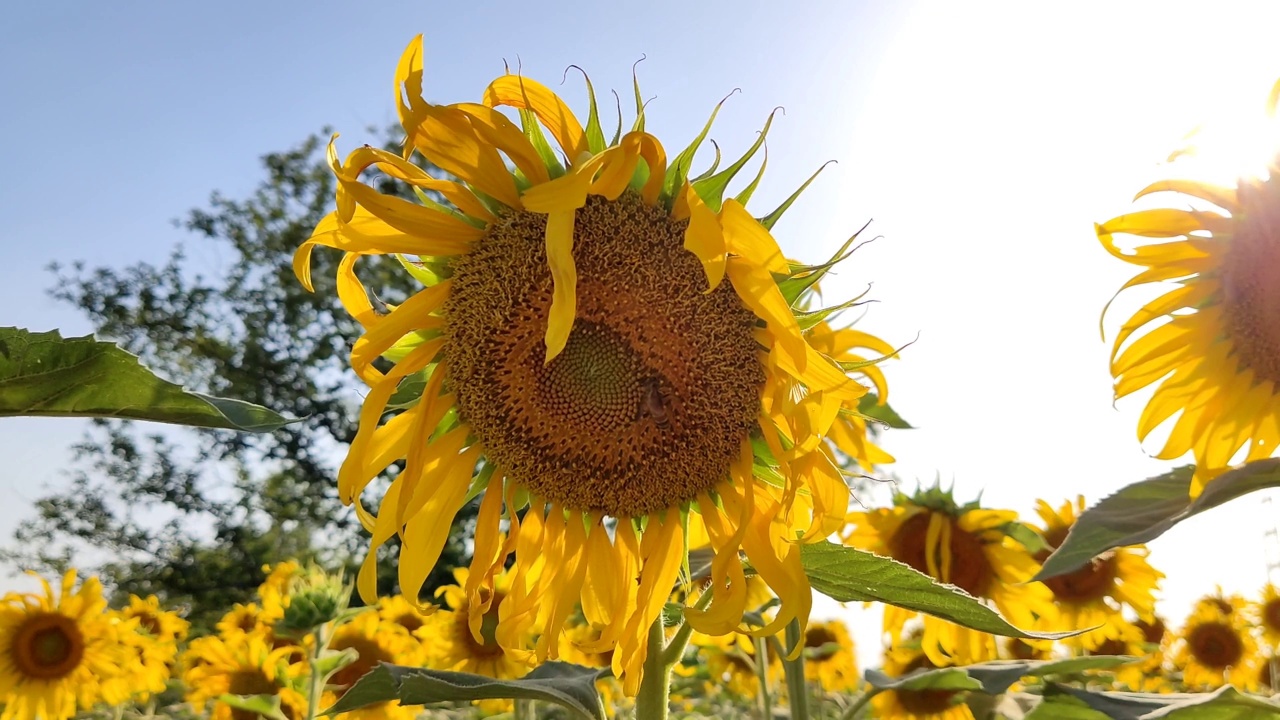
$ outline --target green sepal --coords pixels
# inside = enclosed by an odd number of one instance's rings
[[[890,406],[886,403],[881,403],[877,394],[873,391],[869,391],[859,399],[858,413],[888,427],[895,429],[915,429],[906,421]]]
[[[464,500],[464,504],[469,502],[487,490],[496,468],[494,464],[490,462],[484,462],[480,470],[473,479]]]
[[[763,177],[767,164],[767,157],[768,151],[766,142],[763,148],[764,155],[761,166],[753,180],[740,192],[733,198],[740,204],[745,206],[753,195]]]
[[[500,216],[508,212],[509,208],[505,204],[482,191],[471,183],[464,183],[467,188],[472,191],[478,201],[494,216]]]
[[[636,118],[631,131],[634,132],[643,132],[645,127],[644,106],[638,81],[637,68],[640,62],[648,58],[643,53],[641,59],[633,63],[633,86],[636,111]]]
[[[433,286],[439,282],[441,278],[422,261],[412,261],[402,254],[395,254],[394,256],[397,260],[413,278],[417,280],[425,287],[429,287]]]
[[[425,207],[449,215],[466,223],[474,227],[481,228],[486,227],[486,223],[478,219],[469,216],[452,206],[441,203],[432,198],[421,188],[415,185],[411,187],[419,202]]]
[[[629,182],[629,189],[640,192],[650,176],[650,169],[646,160],[643,157],[638,159],[637,165]]]
[[[723,202],[723,194],[734,177],[764,143],[773,120],[780,107],[771,112],[759,136],[742,157],[724,170],[709,177],[693,182],[693,188],[712,212],[720,212]]]
[[[609,146],[615,146],[619,144],[622,133],[623,122],[621,110],[621,104],[620,97],[616,91],[612,91],[614,95],[618,119],[617,125],[614,136]]]
[[[523,132],[545,165],[552,180],[565,175],[565,168],[548,142],[535,114],[530,110],[520,108],[519,113]]]
[[[800,195],[818,176],[828,165],[835,162],[833,159],[824,164],[790,196],[776,209],[762,218],[757,219],[766,230],[771,230],[776,223],[787,209],[791,206]]]
[[[348,648],[341,651],[326,651],[317,659],[317,668],[319,672],[319,677],[326,680],[334,673],[359,659],[359,652],[353,648]],[[361,607],[360,612],[366,609]]]
[[[832,315],[853,307],[865,304],[872,301],[862,301],[867,291],[843,303],[813,311],[801,311],[793,313],[802,332],[812,329]]]
[[[691,184],[705,180],[713,176],[717,170],[722,159],[721,152],[717,142],[713,139],[709,140],[713,146],[715,156],[712,164],[705,172],[689,181]]]
[[[589,151],[595,156],[607,148],[599,119],[598,106],[592,83],[583,69],[576,65],[570,65],[571,68],[577,69],[583,74],[588,93],[589,107],[589,113],[585,131]]]
[[[918,486],[916,492],[909,496],[904,493],[894,492],[893,505],[900,506],[908,503],[957,518],[967,512],[980,508],[980,497],[963,505],[959,504],[953,496],[953,486],[943,490],[939,481],[935,481],[934,485],[928,488]]]
[[[869,221],[846,240],[827,262],[816,265],[796,266],[790,269],[790,276],[777,281],[779,289],[789,306],[795,308],[800,305],[806,291],[818,283],[832,267],[845,260],[862,245],[853,246],[869,225]]]
[[[673,158],[665,173],[661,196],[665,206],[670,209],[673,199],[683,186],[688,177],[691,166],[697,152],[710,130],[723,104],[740,89],[736,88],[718,103],[713,110],[710,117],[701,131],[686,148]]]

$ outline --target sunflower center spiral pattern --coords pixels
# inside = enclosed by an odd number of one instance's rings
[[[546,216],[516,211],[499,218],[470,252],[453,260],[451,293],[445,306],[447,387],[456,395],[458,408],[495,463],[541,498],[577,511],[596,511],[619,517],[634,517],[687,502],[722,478],[757,420],[765,374],[754,333],[758,320],[726,282],[707,294],[705,272],[696,257],[683,248],[685,225],[629,193],[612,202],[593,196],[576,212],[573,253],[578,275],[576,321],[563,351],[547,364],[544,337],[554,288],[545,253]]]
[[[16,668],[23,676],[45,680],[53,680],[67,676],[79,666],[85,651],[85,639],[73,619],[59,614],[41,614],[29,618],[15,633],[10,650],[11,658]]]
[[[1244,647],[1236,631],[1226,624],[1214,622],[1208,622],[1199,625],[1192,629],[1187,638],[1188,649],[1200,664],[1213,669],[1225,669],[1238,663],[1243,656]]]
[[[929,548],[927,540],[931,513],[925,512],[914,515],[903,523],[894,534],[889,543],[894,558],[925,574],[937,577],[929,567],[944,568],[942,553],[950,553],[950,577],[938,577],[942,581],[956,585],[975,597],[986,597],[994,576],[994,571],[983,550],[982,542],[973,534],[958,527],[952,522],[948,547]]]
[[[1240,361],[1261,380],[1280,381],[1280,185],[1270,179],[1259,181],[1243,181],[1238,185],[1237,197],[1241,205],[1241,213],[1222,267],[1223,295],[1227,331]]]

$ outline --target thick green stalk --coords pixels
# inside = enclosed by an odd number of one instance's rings
[[[797,649],[795,660],[783,659],[783,663],[788,692],[791,720],[808,720],[808,695],[805,676],[804,639],[798,621],[794,620],[787,626],[785,633],[786,647]]]
[[[840,720],[854,720],[875,695],[879,694],[881,690],[868,685],[864,690],[863,694],[841,715]]]
[[[672,664],[668,663],[665,654],[665,633],[661,614],[658,615],[649,631],[647,652],[643,667],[643,675],[636,699],[636,720],[667,720],[669,708],[669,695]]]
[[[754,663],[760,690],[759,696],[762,720],[770,720],[772,716],[772,702],[769,690],[768,673],[768,655],[767,638],[760,637],[754,639],[755,652]]]
[[[309,662],[308,697],[307,720],[315,720],[318,712],[323,690],[323,680],[320,676],[319,662],[321,655],[327,647],[328,639],[325,634],[326,625],[322,624],[316,628],[314,645]]]

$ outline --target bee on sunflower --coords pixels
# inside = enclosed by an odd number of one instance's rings
[[[424,101],[422,51],[419,37],[406,48],[395,74],[397,108],[406,137],[402,156],[364,146],[341,161],[331,144],[328,158],[338,181],[337,210],[325,217],[295,256],[295,274],[310,289],[310,253],[317,244],[343,250],[335,288],[340,299],[365,330],[350,353],[353,369],[370,387],[338,482],[341,499],[353,506],[374,542],[356,582],[367,602],[376,597],[376,547],[400,535],[399,585],[407,597],[416,597],[445,542],[450,519],[471,496],[482,495],[466,594],[474,627],[497,600],[492,578],[513,556],[511,592],[504,594],[495,639],[511,648],[537,624],[541,633],[533,651],[539,661],[556,657],[565,622],[581,599],[590,623],[607,629],[602,641],[617,644],[612,666],[630,696],[637,691],[650,632],[685,561],[684,517],[699,513],[708,526],[718,562],[712,566],[713,602],[686,617],[698,629],[723,635],[739,627],[746,593],[740,550],[782,600],[774,622],[753,632],[772,635],[793,621],[806,623],[812,598],[797,542],[821,541],[842,525],[850,494],[825,440],[841,412],[856,411],[866,367],[844,367],[812,345],[811,330],[829,311],[800,312],[805,296],[830,265],[801,266],[787,260],[769,231],[796,196],[759,220],[744,208],[757,183],[726,200],[725,187],[763,143],[764,132],[747,155],[724,170],[690,179],[690,164],[707,130],[673,159],[645,128],[642,108],[632,131],[605,142],[592,94],[585,127],[559,96],[538,82],[510,73],[491,82],[479,103],[433,104]],[[370,255],[391,255],[424,287],[382,314],[356,276],[357,262]],[[419,204],[379,192],[359,179],[371,167],[415,190]],[[401,458],[405,463],[372,513],[361,498],[373,478]],[[401,413],[388,417],[389,401],[401,386],[415,388]],[[458,180],[438,179],[410,161],[415,152]],[[515,109],[519,124],[498,109]]]
[[[135,652],[121,640],[121,632],[134,633],[133,621],[124,624],[111,620],[98,578],[90,576],[77,586],[77,572],[73,569],[66,572],[57,591],[42,577],[43,593],[7,593],[0,601],[0,714],[0,720],[65,720],[101,701],[114,705],[126,701],[134,689],[129,683],[113,682],[122,676],[132,677],[141,671]]]
[[[849,527],[842,533],[845,544],[898,560],[944,583],[954,584],[973,596],[993,604],[1016,625],[1029,628],[1039,622],[1053,624],[1057,618],[1050,591],[1041,583],[1027,583],[1040,567],[1027,548],[1008,533],[1010,526],[1018,521],[1016,511],[982,509],[977,501],[960,506],[950,492],[936,486],[909,496],[896,492],[892,507],[848,514]],[[924,615],[921,648],[936,665],[978,663],[998,657],[996,637],[931,616]],[[902,639],[904,626],[919,613],[889,605],[884,607],[884,628],[896,644]]]
[[[1183,683],[1191,689],[1214,689],[1229,683],[1242,690],[1255,690],[1258,677],[1259,660],[1257,644],[1245,620],[1239,612],[1226,613],[1215,603],[1199,603],[1185,622],[1175,647],[1174,665],[1181,670]]]
[[[964,691],[935,689],[922,690],[892,689],[878,693],[870,700],[878,720],[973,720],[973,713],[963,701]],[[925,671],[953,666],[950,662],[935,663],[925,652],[910,643],[886,648],[882,671],[891,677],[901,677],[917,671]]]
[[[1141,190],[1134,199],[1160,192],[1170,192],[1188,209],[1165,207],[1124,214],[1095,227],[1097,235],[1108,253],[1143,269],[1119,290],[1155,282],[1171,289],[1138,310],[1117,332],[1110,358],[1117,400],[1153,383],[1157,387],[1138,419],[1138,437],[1141,442],[1156,428],[1177,415],[1158,458],[1171,460],[1192,452],[1196,465],[1190,496],[1198,497],[1205,484],[1225,470],[1241,450],[1246,463],[1271,456],[1280,440],[1280,277],[1274,274],[1280,262],[1280,179],[1274,159],[1265,178],[1241,178],[1233,188],[1180,179],[1158,181]],[[1115,240],[1117,233],[1153,239],[1126,251]],[[1274,115],[1277,92],[1273,90],[1267,111]]]
[[[1052,592],[1062,628],[1072,629],[1093,629],[1063,641],[1092,651],[1108,640],[1125,642],[1124,632],[1130,625],[1123,617],[1123,609],[1130,606],[1140,617],[1149,618],[1154,614],[1155,600],[1154,593],[1163,574],[1149,565],[1146,546],[1132,546],[1109,551],[1093,559],[1086,565],[1070,573],[1047,579],[1043,582]],[[1037,500],[1037,512],[1044,524],[1041,533],[1047,547],[1035,555],[1036,562],[1043,562],[1065,539],[1079,512],[1085,509],[1085,498],[1078,495],[1075,502],[1065,501],[1056,509],[1044,500]]]

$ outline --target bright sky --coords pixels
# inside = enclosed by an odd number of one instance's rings
[[[44,296],[52,277],[41,269],[52,260],[122,267],[140,260],[161,264],[173,243],[191,239],[169,223],[217,191],[238,198],[261,178],[257,156],[290,146],[328,123],[343,133],[343,152],[363,141],[363,127],[393,120],[392,75],[398,55],[413,33],[425,33],[428,99],[473,102],[507,59],[585,108],[578,76],[557,85],[568,64],[584,66],[598,89],[629,90],[631,64],[638,59],[649,129],[677,150],[700,129],[714,103],[736,87],[712,134],[729,154],[746,148],[773,106],[785,106],[769,137],[769,172],[753,203],[769,210],[825,160],[837,159],[775,230],[786,252],[799,259],[822,260],[870,217],[881,240],[861,250],[826,287],[829,298],[845,297],[872,282],[875,303],[859,326],[898,343],[920,337],[889,369],[894,407],[920,428],[887,440],[902,480],[944,478],[965,498],[981,492],[987,505],[1029,512],[1038,496],[1056,502],[1079,491],[1090,499],[1173,466],[1148,457],[1135,440],[1138,398],[1112,407],[1106,345],[1098,337],[1098,312],[1131,270],[1103,252],[1091,225],[1126,210],[1133,193],[1161,173],[1163,159],[1187,131],[1212,116],[1259,112],[1280,67],[1273,48],[1280,7],[1262,3],[1075,3],[1054,12],[1045,3],[837,2],[773,5],[722,1],[711,3],[588,4],[454,3],[435,13],[424,3],[386,3],[374,11],[330,2],[151,5],[19,4],[0,26],[0,126],[11,178],[1,196],[1,324],[84,334],[87,322]],[[1250,592],[1264,581],[1264,505],[1246,500],[1187,523],[1152,544],[1152,561],[1167,573],[1164,611],[1177,619],[1212,584]],[[82,422],[5,420],[0,485],[14,499],[0,506],[0,537],[7,537],[45,485],[60,483]],[[870,614],[854,610],[865,657],[874,655],[877,639]],[[192,246],[189,257],[213,273],[229,260],[212,249]],[[1135,305],[1120,302],[1111,321],[1120,322]]]

